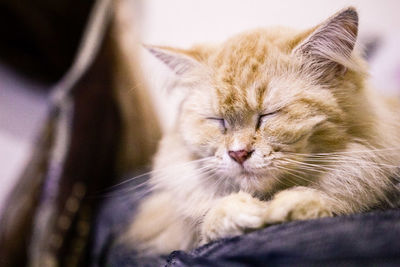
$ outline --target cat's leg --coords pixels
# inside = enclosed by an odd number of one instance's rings
[[[312,188],[304,187],[295,187],[277,193],[269,203],[265,222],[268,224],[273,224],[296,220],[304,220],[325,217],[333,216],[333,208],[329,199],[323,192]]]
[[[328,198],[323,192],[307,187],[295,187],[277,193],[271,201],[265,202],[253,197],[247,193],[241,192],[237,193],[221,198],[211,210],[206,215],[203,222],[201,230],[201,239],[203,243],[213,240],[225,237],[230,237],[242,234],[247,231],[258,229],[263,227],[269,224],[273,224],[296,220],[302,220],[333,216],[333,211]]]
[[[262,228],[265,224],[265,218],[267,211],[268,203],[255,198],[248,194],[243,192],[240,192],[229,195],[218,200],[205,216],[201,228],[201,241],[203,244],[213,240],[225,237],[230,237],[242,234],[247,231]]]

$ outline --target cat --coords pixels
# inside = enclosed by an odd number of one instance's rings
[[[358,15],[354,7],[349,7],[338,12],[319,25],[304,31],[280,27],[253,30],[239,34],[218,45],[198,45],[186,50],[177,48],[148,46],[148,50],[174,73],[176,78],[176,90],[181,90],[185,96],[180,105],[176,125],[163,136],[154,159],[154,171],[149,181],[153,193],[143,200],[124,238],[124,242],[131,242],[137,251],[143,255],[168,253],[174,250],[188,250],[216,239],[238,235],[274,224],[297,220],[303,220],[362,212],[373,208],[393,205],[388,195],[395,189],[395,179],[400,161],[399,104],[388,101],[368,86],[368,68],[355,45],[358,31]]]

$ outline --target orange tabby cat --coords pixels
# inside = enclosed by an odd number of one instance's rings
[[[364,211],[383,204],[390,205],[389,193],[395,188],[393,184],[400,158],[399,108],[386,102],[382,97],[368,87],[366,65],[354,48],[358,29],[358,15],[354,8],[346,8],[313,29],[301,31],[281,27],[249,31],[238,35],[217,46],[196,46],[189,50],[161,47],[148,47],[150,51],[176,74],[177,84],[186,96],[181,104],[176,127],[163,136],[154,164],[155,171],[149,181],[155,192],[143,201],[126,237],[134,243],[136,249],[146,254],[165,253],[178,249],[191,249],[199,244],[220,238],[238,235],[246,231],[285,221],[309,219]]]

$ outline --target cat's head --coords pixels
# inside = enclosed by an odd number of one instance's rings
[[[180,108],[177,128],[186,148],[197,158],[211,157],[203,163],[213,169],[214,173],[241,189],[251,191],[268,190],[279,185],[304,183],[304,173],[308,172],[305,163],[310,153],[330,152],[342,149],[350,139],[358,132],[352,128],[353,122],[359,120],[364,114],[354,114],[357,109],[352,108],[362,103],[362,91],[364,76],[364,63],[354,52],[358,26],[358,15],[352,7],[339,12],[318,26],[305,31],[297,31],[285,28],[260,29],[240,34],[219,45],[209,46],[197,46],[187,50],[162,47],[149,47],[149,50],[175,73],[180,84],[187,91]]]

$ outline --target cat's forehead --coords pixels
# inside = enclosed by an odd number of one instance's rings
[[[289,79],[272,78],[270,79],[263,79],[241,87],[236,85],[215,85],[212,89],[213,92],[211,101],[214,102],[214,108],[221,115],[238,117],[238,115],[249,114],[264,112],[272,112],[283,107],[301,97],[301,92],[303,87],[301,83],[297,83]]]
[[[270,33],[263,31],[255,31],[232,38],[222,45],[210,62],[213,69],[213,87],[216,92],[216,96],[221,113],[237,112],[243,110],[259,110],[265,108],[265,98],[273,88],[273,86],[278,77],[285,75],[285,71],[289,68],[284,49],[285,40],[274,38]]]

